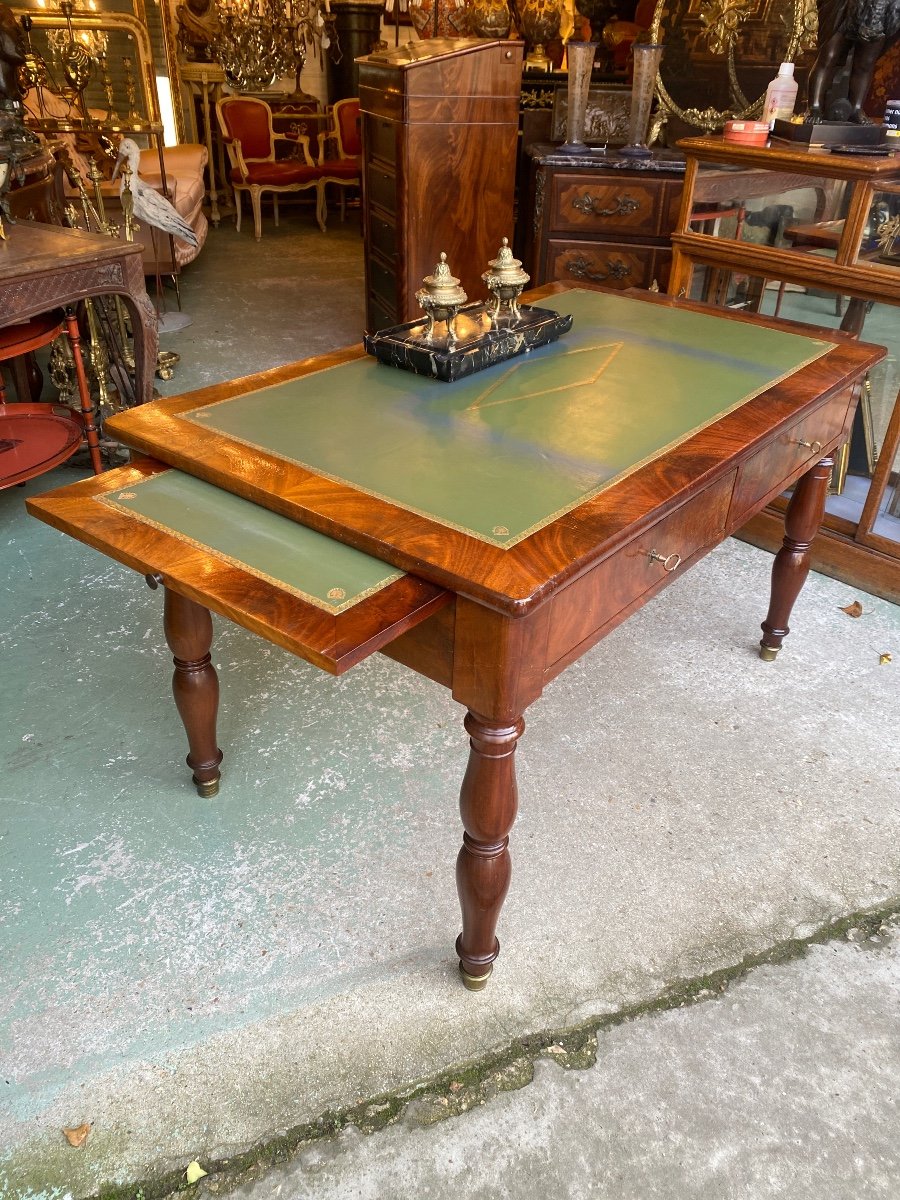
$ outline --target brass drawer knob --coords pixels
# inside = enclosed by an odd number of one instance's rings
[[[803,440],[798,440],[797,444],[802,447],[810,449],[814,454],[818,454],[822,448],[822,443],[817,440],[810,442]]]
[[[674,572],[680,564],[682,560],[680,554],[676,553],[672,553],[667,556],[662,555],[654,549],[649,552],[649,560],[661,562],[664,570],[668,573]]]

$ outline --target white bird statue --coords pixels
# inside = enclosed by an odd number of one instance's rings
[[[141,151],[138,145],[130,138],[123,138],[120,143],[117,161],[112,176],[114,180],[123,163],[127,162],[131,172],[130,187],[133,198],[133,212],[137,219],[173,235],[196,247],[198,240],[193,230],[165,197],[140,179],[138,174]],[[120,187],[120,197],[127,181],[123,177]]]

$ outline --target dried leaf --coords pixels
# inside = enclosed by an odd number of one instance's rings
[[[860,602],[857,600],[846,606],[842,606],[841,610],[849,616],[853,618],[860,618],[863,614],[863,608]]]
[[[207,1173],[196,1160],[188,1164],[185,1174],[186,1180],[189,1185],[197,1183],[201,1178],[205,1177]]]
[[[77,1148],[84,1145],[91,1130],[91,1126],[88,1122],[77,1127],[67,1128],[63,1128],[63,1134],[71,1146]]]
[[[892,656],[890,652],[884,652],[879,655],[879,664],[881,665],[888,664],[892,662]]]

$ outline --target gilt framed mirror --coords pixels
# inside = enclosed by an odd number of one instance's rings
[[[657,0],[650,37],[666,46],[656,86],[661,103],[667,112],[692,129],[719,130],[729,118],[752,118],[761,111],[766,88],[782,61],[792,61],[801,68],[810,66],[815,56],[818,21],[815,0]]]

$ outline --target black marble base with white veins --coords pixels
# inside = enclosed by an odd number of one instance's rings
[[[455,343],[450,345],[446,322],[435,322],[435,336],[427,338],[428,322],[425,318],[364,336],[365,350],[384,364],[450,382],[530,351],[555,340],[572,327],[572,315],[562,316],[548,309],[524,305],[520,306],[518,319],[501,314],[497,320],[491,317],[489,304],[477,302],[461,307],[454,321]]]

